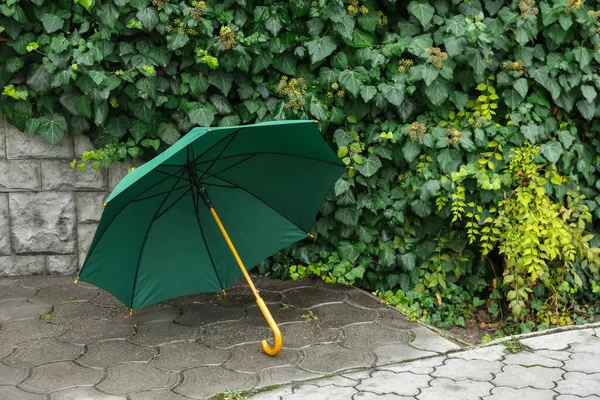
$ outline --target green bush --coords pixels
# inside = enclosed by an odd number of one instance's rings
[[[597,240],[585,231],[597,232],[600,213],[600,151],[597,92],[600,88],[600,13],[597,1],[563,0],[479,0],[393,1],[292,0],[288,2],[242,0],[173,2],[168,0],[57,0],[2,0],[0,10],[0,84],[0,110],[17,127],[57,144],[66,132],[89,135],[100,150],[84,154],[74,165],[98,167],[130,157],[148,157],[173,143],[195,125],[233,125],[283,118],[315,118],[345,163],[353,167],[324,202],[315,230],[317,241],[286,250],[260,269],[281,276],[289,276],[289,267],[302,263],[335,281],[349,272],[360,284],[414,310],[414,316],[445,324],[458,322],[483,303],[496,315],[508,305],[519,322],[545,321],[552,325],[577,319],[549,318],[549,313],[572,314],[571,300],[598,299]],[[516,249],[509,229],[532,213],[531,226],[563,229],[557,238],[539,234],[540,241]],[[511,159],[531,150],[536,145],[528,160],[538,177],[522,177]],[[540,252],[533,272],[524,261],[527,250]],[[347,261],[336,272],[331,260],[338,256]],[[544,240],[559,241],[550,253]]]

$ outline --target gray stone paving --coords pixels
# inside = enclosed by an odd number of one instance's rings
[[[336,376],[281,387],[249,396],[249,400],[341,399],[358,400],[475,400],[600,400],[600,347],[599,328],[588,328],[519,339],[523,349],[516,353],[509,353],[503,343],[464,351],[456,351],[408,362],[379,366],[356,372],[342,373]]]
[[[273,359],[262,352],[259,341],[272,335],[256,306],[248,288],[242,283],[231,288],[225,298],[220,294],[201,294],[173,300],[139,310],[131,318],[122,304],[105,292],[85,283],[73,285],[71,277],[41,277],[0,278],[0,400],[147,400],[207,399],[227,389],[245,391],[337,374],[333,385],[316,383],[280,392],[287,399],[349,399],[361,389],[358,399],[387,399],[390,386],[399,394],[411,398],[430,386],[431,396],[450,387],[453,381],[430,384],[449,351],[459,350],[459,346],[416,324],[410,323],[398,312],[383,305],[371,296],[354,288],[328,285],[318,280],[282,281],[259,277],[255,281],[283,331],[284,349]],[[584,356],[565,367],[576,379],[585,380],[589,369],[578,368],[579,361],[596,366],[596,361]],[[431,356],[413,369],[401,370],[406,364],[384,367],[391,363]],[[410,381],[393,383],[388,387],[377,380],[378,375],[387,380],[400,376]],[[92,211],[79,210],[79,220],[91,219]],[[473,380],[486,378],[485,372],[472,370]],[[342,375],[352,367],[364,370]],[[279,395],[264,394],[263,398],[278,399]],[[309,311],[317,318],[308,321],[306,317]],[[375,373],[371,368],[386,368]]]

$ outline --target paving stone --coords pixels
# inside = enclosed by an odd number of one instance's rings
[[[563,362],[550,358],[545,357],[531,352],[525,352],[524,351],[514,354],[507,354],[503,360],[504,364],[511,365],[519,365],[528,367],[531,366],[539,366],[551,368],[559,368],[563,366]]]
[[[239,320],[245,317],[244,309],[239,308],[227,307],[217,304],[206,303],[204,304],[192,305],[183,307],[183,314],[176,319],[176,323],[186,326],[194,327],[198,327],[218,322],[234,321]]]
[[[129,362],[149,361],[158,353],[157,348],[135,345],[124,340],[108,340],[89,345],[87,353],[78,360],[81,365],[92,367],[100,367],[105,368],[114,365]]]
[[[302,315],[306,314],[306,310],[295,308],[283,308],[282,304],[276,305],[275,304],[269,307],[270,311],[274,319],[279,325],[294,322],[306,322]],[[246,320],[249,324],[257,325],[261,326],[266,324],[264,317],[257,306],[246,308],[247,313]]]
[[[10,193],[9,199],[12,249],[17,253],[37,253],[70,254],[76,251],[76,238],[75,227],[76,219],[73,193],[65,192],[39,192],[37,193]]]
[[[256,300],[250,289],[246,284],[245,286],[233,287],[226,291],[228,294],[221,299],[220,304],[227,307],[248,307],[256,304]],[[283,297],[281,293],[266,291],[262,290],[260,294],[266,304],[279,303],[282,301]]]
[[[0,386],[0,399],[13,400],[46,400],[46,396],[25,392],[13,386]]]
[[[201,336],[201,331],[196,328],[187,327],[170,322],[153,322],[151,323],[145,323],[138,327],[137,333],[129,338],[130,341],[137,344],[155,346],[181,340],[195,340]]]
[[[0,189],[4,192],[27,191],[41,190],[41,169],[39,161],[29,160],[6,160],[0,159]]]
[[[595,354],[595,355],[600,356],[600,338],[593,336],[589,336],[578,342],[572,344],[568,350],[569,352],[573,353],[577,353],[579,352]]]
[[[4,358],[9,356],[13,351],[14,350],[14,346],[11,344],[4,343],[0,343],[0,360],[4,359]]]
[[[351,304],[360,307],[367,308],[375,310],[382,309],[387,309],[387,305],[380,300],[366,292],[362,290],[358,289],[354,289],[347,292],[348,299],[345,301]]]
[[[592,334],[594,330],[588,329],[585,330],[575,330],[534,337],[520,340],[522,344],[536,350],[540,349],[555,350],[563,350],[576,343],[586,341]]]
[[[261,369],[266,368],[285,366],[294,366],[299,362],[302,356],[300,350],[288,350],[284,348],[276,357],[272,357],[265,354],[260,345],[256,343],[237,346],[231,350],[233,356],[224,364],[229,369],[242,372],[257,372]]]
[[[70,281],[68,284],[52,285],[41,287],[36,295],[28,299],[31,303],[48,304],[58,306],[62,304],[67,304],[74,301],[90,300],[96,296],[96,290],[91,290],[78,284],[73,284],[72,278],[68,280]]]
[[[431,381],[430,386],[422,389],[420,394],[415,397],[420,400],[440,400],[444,399],[461,400],[473,400],[488,395],[493,387],[489,382],[481,382],[469,380],[454,381],[446,378],[436,378]]]
[[[415,328],[415,324],[407,320],[405,316],[396,309],[388,308],[381,308],[377,310],[380,317],[377,323],[383,326],[406,330],[413,329]]]
[[[8,300],[6,301],[0,302],[0,322],[13,320],[37,318],[38,315],[48,313],[52,310],[52,306],[48,305],[33,304],[28,302],[25,300]]]
[[[77,219],[79,223],[95,222],[99,221],[104,209],[104,202],[108,194],[107,192],[79,192],[75,194],[77,214]]]
[[[291,290],[284,292],[284,297],[283,302],[294,305],[297,308],[305,308],[312,307],[319,304],[334,302],[341,302],[347,297],[343,292],[327,290],[315,287],[306,287]]]
[[[600,396],[593,395],[589,396],[583,397],[568,395],[560,395],[556,397],[555,396],[554,400],[600,400]]]
[[[426,388],[433,377],[426,375],[419,375],[408,372],[395,373],[387,371],[377,371],[373,373],[371,378],[363,380],[356,388],[361,390],[382,394],[392,393],[404,396],[414,396],[418,394],[422,388]]]
[[[313,373],[298,369],[298,368],[290,366],[284,366],[282,367],[275,367],[262,369],[258,372],[259,382],[256,387],[259,388],[288,383],[317,378],[321,376],[320,374]]]
[[[0,193],[0,255],[11,255],[10,234],[9,214],[8,205],[8,193]]]
[[[367,351],[351,350],[344,348],[336,344],[325,344],[308,347],[304,350],[306,357],[301,363],[300,367],[309,371],[314,372],[331,373],[342,370],[351,368],[370,367],[374,365],[375,361],[375,357]]]
[[[219,365],[225,362],[230,356],[230,350],[216,349],[208,347],[195,341],[180,341],[160,346],[160,352],[150,363],[150,365],[163,369],[175,371],[179,371],[196,366],[205,365]]]
[[[56,275],[74,275],[78,272],[79,268],[79,264],[77,255],[52,255],[47,257],[47,263],[48,273]]]
[[[255,400],[279,400],[282,396],[294,393],[293,392],[293,388],[289,386],[284,386],[286,387],[281,387],[273,390],[269,390],[253,395],[249,396],[248,399]]]
[[[537,355],[548,358],[560,361],[565,361],[569,359],[570,359],[571,354],[567,351],[545,350],[539,350],[535,351],[536,356]]]
[[[416,349],[408,345],[400,344],[392,344],[394,345],[382,346],[372,351],[377,356],[377,365],[379,366],[411,360],[437,355],[438,353],[420,350],[421,349]]]
[[[189,369],[184,372],[184,379],[182,384],[174,389],[175,392],[196,399],[203,399],[225,390],[248,390],[254,387],[258,382],[258,378],[251,374],[230,371],[222,367],[211,367],[200,367]]]
[[[344,376],[339,375],[330,377],[313,381],[309,384],[321,387],[332,386],[332,385],[337,386],[342,386],[353,387],[359,384],[358,380],[348,378]]]
[[[82,346],[77,346],[59,341],[54,338],[44,339],[31,341],[19,344],[11,356],[2,361],[10,366],[25,367],[33,367],[37,365],[53,362],[74,360],[82,354],[84,350]]]
[[[120,311],[124,309],[125,306],[115,297],[109,293],[99,288],[95,297],[90,300],[90,302],[96,305],[107,308],[115,309]],[[86,283],[84,282],[79,282],[78,285]]]
[[[410,340],[410,336],[408,331],[400,330],[393,328],[389,328],[385,329],[380,326],[372,324],[360,324],[347,326],[343,328],[344,338],[341,343],[344,346],[353,349],[375,348],[387,345],[396,344],[408,344]]]
[[[157,390],[155,391],[146,391],[134,394],[128,397],[132,400],[185,400],[189,398],[176,394],[168,390]]]
[[[71,300],[73,301],[59,303],[54,308],[53,314],[55,315],[55,322],[62,322],[88,320],[108,320],[117,313],[115,310],[98,306],[88,301]]]
[[[565,361],[563,369],[567,371],[574,372],[576,371],[588,373],[600,373],[600,358],[599,354],[583,353],[576,353],[572,355],[570,360]],[[600,374],[599,374],[598,378],[600,379]]]
[[[310,309],[317,314],[319,319],[319,323],[329,327],[333,327],[336,328],[356,323],[372,322],[376,320],[378,316],[377,312],[374,310],[356,307],[346,303],[338,303],[334,304],[324,304]],[[377,326],[373,325],[375,329]]]
[[[97,170],[89,168],[83,173],[76,169],[71,168],[68,161],[57,161],[41,160],[42,180],[42,190],[47,191],[71,191],[79,189],[90,190],[101,190],[106,188],[108,180],[105,169],[101,168]]]
[[[321,279],[311,277],[305,278],[295,281],[291,279],[275,279],[267,276],[255,275],[251,271],[251,275],[256,287],[260,290],[264,290],[276,292],[283,292],[289,290],[297,289],[301,287],[313,287],[317,281],[321,281]],[[246,283],[244,278],[240,278],[240,280],[235,283],[239,286],[244,286]]]
[[[242,321],[238,322],[227,322],[214,324],[206,327],[201,342],[211,347],[224,348],[230,348],[239,344],[256,342],[273,337],[271,330],[267,326],[259,327],[261,326],[252,325]],[[285,334],[283,337],[284,343],[286,342]],[[285,346],[288,347],[287,343]]]
[[[37,275],[46,273],[46,257],[41,255],[37,256],[30,256],[12,255],[10,256],[0,256],[0,277],[7,276],[33,275]]]
[[[550,390],[545,390],[530,388],[526,388],[516,389],[508,387],[496,387],[491,390],[491,395],[482,398],[485,400],[551,400],[555,399],[556,393]]]
[[[461,347],[443,338],[429,329],[421,327],[411,329],[412,334],[414,334],[414,339],[410,343],[411,346],[421,350],[444,353],[453,350],[457,350]]]
[[[135,310],[131,316],[129,314],[129,310],[124,308],[120,308],[118,313],[111,321],[115,323],[132,324],[142,324],[154,322],[172,322],[181,316],[181,310],[177,307],[165,306],[161,303],[151,306],[145,307],[139,310]]]
[[[280,398],[284,400],[303,400],[308,399],[331,400],[349,399],[357,392],[354,388],[333,386],[325,390],[313,385],[304,385],[295,389],[293,394],[284,395]]]
[[[19,279],[11,278],[4,278],[0,280],[0,302],[8,300],[25,300],[30,297],[34,296],[37,292],[37,288],[25,287],[21,286],[21,282]]]
[[[118,396],[102,393],[97,391],[92,388],[86,387],[78,387],[76,388],[67,389],[52,393],[50,396],[50,400],[126,400],[126,398],[122,396]]]
[[[563,371],[559,369],[546,368],[537,366],[531,367],[525,367],[518,365],[508,365],[503,368],[503,372],[500,372],[492,382],[497,386],[507,386],[515,388],[520,388],[529,387],[541,389],[552,389],[554,386],[554,382],[560,380],[562,375]]]
[[[495,345],[474,349],[448,354],[448,357],[453,358],[460,358],[466,360],[481,360],[498,361],[502,360],[506,354],[504,351],[506,346],[500,345]]]
[[[417,398],[410,396],[399,396],[394,394],[390,394],[378,395],[374,393],[368,392],[361,392],[355,394],[352,398],[352,400],[413,400]]]
[[[104,392],[119,395],[125,395],[145,390],[158,389],[170,389],[179,383],[179,374],[154,368],[146,364],[134,363],[116,365],[107,369],[107,378],[100,383],[96,387]]]
[[[22,368],[11,367],[4,364],[0,362],[0,385],[16,385],[27,377],[28,374],[26,369]]]
[[[295,348],[293,349],[303,348],[310,345],[322,343],[330,343],[336,341],[341,332],[339,329],[324,327],[314,321],[310,323],[305,322],[291,323],[279,327],[281,328],[284,346],[287,348]]]
[[[12,321],[4,323],[0,332],[0,342],[4,342],[6,344],[16,345],[27,341],[45,338],[56,337],[65,331],[65,327],[61,325],[52,323],[48,323],[38,319],[33,319],[27,320]]]
[[[73,159],[73,143],[71,135],[65,135],[57,145],[52,146],[47,143],[41,136],[37,135],[30,136],[25,134],[10,124],[6,124],[6,142],[7,158],[59,158],[67,160]]]
[[[380,368],[380,370],[385,370],[395,372],[411,372],[417,374],[431,374],[435,369],[435,368],[443,365],[446,358],[445,356],[439,356],[433,357],[392,365],[388,365],[384,367]]]
[[[103,371],[87,368],[77,365],[72,362],[60,362],[34,367],[29,378],[19,385],[24,390],[41,393],[47,393],[76,386],[90,386],[99,382],[105,376]]]
[[[130,326],[114,324],[105,320],[89,320],[72,321],[67,324],[69,328],[67,332],[60,336],[61,340],[76,344],[91,344],[101,340],[114,339],[123,339],[132,336],[135,332],[133,325]]]
[[[374,370],[368,369],[361,369],[352,371],[344,372],[343,372],[339,375],[348,378],[352,380],[362,380],[370,378],[373,372],[375,372]]]
[[[600,393],[600,373],[591,374],[587,374],[580,372],[568,372],[564,374],[564,380],[557,381],[557,385],[554,389],[557,393],[565,395],[573,395],[582,397],[595,395]]]
[[[454,380],[467,379],[475,381],[487,381],[492,379],[496,373],[501,372],[503,365],[501,362],[497,361],[475,360],[466,360],[454,358],[455,359],[447,359],[443,365],[436,368],[436,370],[431,376],[449,378]]]

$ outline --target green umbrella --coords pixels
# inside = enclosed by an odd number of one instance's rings
[[[284,247],[307,237],[324,198],[346,167],[324,141],[314,121],[274,121],[246,126],[194,129],[164,152],[124,177],[107,199],[104,211],[86,259],[77,279],[101,287],[116,297],[132,310],[175,297],[198,293],[223,291],[244,275],[275,338],[275,346],[272,350],[264,339],[262,347],[270,355],[276,355],[281,347],[281,334],[270,313],[255,288],[243,264],[253,266]]]

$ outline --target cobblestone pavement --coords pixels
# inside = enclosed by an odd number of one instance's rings
[[[85,283],[73,284],[69,277],[38,277],[6,278],[0,280],[0,400],[119,400],[146,400],[205,399],[225,390],[248,390],[334,374],[353,368],[371,368],[418,358],[437,356],[424,362],[422,369],[403,373],[408,379],[395,390],[410,395],[409,388],[425,387],[432,379],[426,366],[441,360],[452,370],[452,365],[441,355],[460,347],[417,324],[409,323],[399,312],[381,305],[376,299],[354,288],[327,285],[318,280],[284,281],[256,277],[256,284],[282,330],[285,349],[273,359],[262,352],[258,341],[272,336],[246,285],[233,286],[225,296],[214,294],[195,295],[170,301],[136,311],[131,318],[122,304],[105,292]],[[396,379],[404,375],[394,368],[335,378],[344,384],[321,389],[346,391],[330,394],[336,399],[348,398],[358,390],[352,386],[365,385],[373,393],[378,392],[376,380],[365,380],[366,374]],[[309,392],[321,388],[312,384],[300,387],[290,398],[312,398]],[[432,385],[433,390],[444,390],[452,381],[445,380]],[[582,362],[598,364],[590,353],[582,353]],[[578,379],[594,379],[588,372],[572,372]],[[509,368],[505,380],[522,371]],[[474,379],[471,391],[485,384]]]
[[[303,384],[289,385],[252,396],[248,400],[293,400],[304,399],[337,400],[347,399],[352,400],[475,400],[600,400],[600,327],[549,334],[512,341],[507,346],[500,344],[425,358],[415,361],[392,364],[360,371],[337,374],[333,377],[310,381]]]

